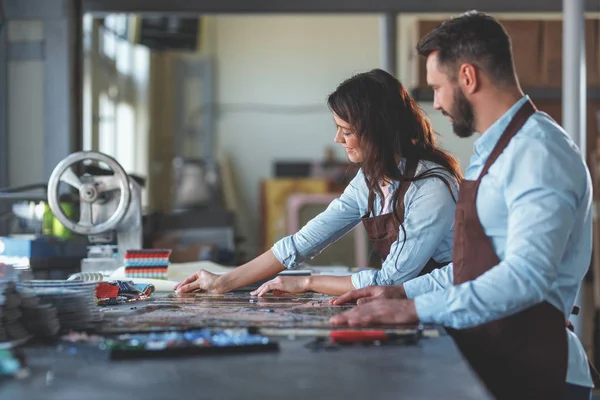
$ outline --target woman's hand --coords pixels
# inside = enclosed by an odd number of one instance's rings
[[[272,291],[275,296],[283,293],[301,293],[309,290],[309,277],[285,277],[279,276],[267,282],[249,294],[261,297]]]
[[[222,293],[215,287],[215,283],[219,277],[218,275],[209,272],[201,269],[183,281],[177,284],[174,288],[175,291],[182,293],[189,293],[197,291],[209,292],[214,293]]]

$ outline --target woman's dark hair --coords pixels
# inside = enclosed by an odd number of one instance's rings
[[[351,125],[354,133],[359,137],[363,158],[360,164],[369,190],[368,203],[369,214],[374,215],[375,192],[381,197],[381,210],[384,206],[384,197],[380,186],[383,179],[400,182],[436,178],[443,181],[454,196],[452,187],[442,172],[445,170],[459,182],[462,176],[458,163],[452,155],[436,146],[435,141],[435,133],[423,111],[398,80],[390,74],[380,69],[375,69],[368,72],[358,74],[341,83],[328,98],[328,107],[340,118]],[[405,176],[405,172],[401,172],[398,167],[402,156],[406,160],[405,165],[416,165],[420,161],[430,161],[439,165],[412,178]],[[391,206],[395,217],[400,223],[398,212],[399,189],[392,196]]]

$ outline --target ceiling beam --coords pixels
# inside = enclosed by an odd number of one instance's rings
[[[82,0],[84,12],[106,13],[115,12],[160,13],[377,13],[386,12],[409,13],[444,12],[459,13],[471,9],[489,12],[562,12],[562,0],[429,0],[272,0],[112,0]],[[586,11],[590,12],[595,11],[600,12],[600,0],[585,0]]]

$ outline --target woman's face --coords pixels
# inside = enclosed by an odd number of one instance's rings
[[[354,163],[360,163],[363,159],[360,146],[360,139],[349,124],[333,112],[333,116],[336,126],[336,134],[334,140],[334,142],[341,144],[345,149],[349,160]]]

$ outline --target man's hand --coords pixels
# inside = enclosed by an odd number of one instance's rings
[[[209,272],[204,270],[200,270],[195,273],[181,282],[177,284],[174,288],[175,291],[182,293],[189,293],[197,291],[201,291],[215,293],[220,293],[215,286],[215,283],[219,277],[218,275]]]
[[[309,277],[285,277],[279,276],[267,282],[266,282],[257,289],[251,292],[249,294],[261,297],[272,291],[275,296],[283,293],[301,293],[308,290],[308,285]]]
[[[330,303],[334,305],[339,305],[356,300],[359,305],[378,299],[406,299],[406,294],[402,285],[398,286],[371,286],[351,291],[337,298],[330,300]]]
[[[329,321],[335,325],[366,326],[381,324],[410,324],[419,322],[413,300],[381,299],[377,299],[363,305],[358,306],[350,310],[332,317]]]

